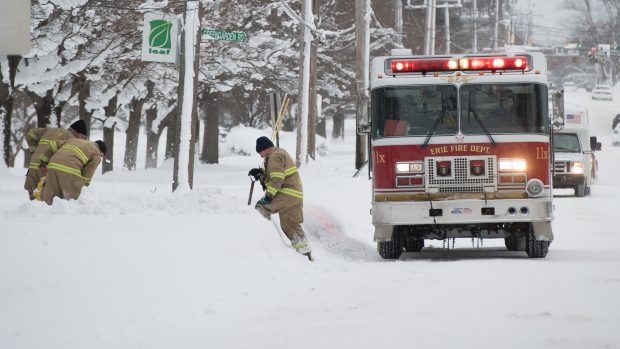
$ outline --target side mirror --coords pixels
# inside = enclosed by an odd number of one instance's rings
[[[602,149],[602,144],[601,142],[597,142],[596,144],[596,148],[594,148],[598,151],[601,151]]]
[[[357,133],[361,135],[369,134],[371,131],[371,124],[368,122],[360,122],[357,127]]]
[[[553,110],[552,115],[552,119],[553,127],[559,130],[563,129],[565,124],[564,115],[564,98],[563,90],[559,90],[554,92],[552,96],[552,108]]]
[[[600,150],[595,148],[597,148],[597,143],[599,144],[596,136],[591,136],[590,139],[590,149],[593,150]]]

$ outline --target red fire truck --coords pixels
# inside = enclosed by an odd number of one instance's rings
[[[450,240],[456,238],[503,238],[508,251],[526,251],[529,257],[544,258],[553,239],[551,224],[553,217],[550,143],[552,130],[548,110],[546,58],[540,53],[513,54],[429,56],[394,55],[374,58],[371,69],[371,119],[365,130],[369,135],[370,159],[372,178],[372,216],[378,252],[384,259],[396,259],[405,251],[421,251],[426,239]]]

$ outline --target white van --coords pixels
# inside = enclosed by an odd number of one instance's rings
[[[595,100],[609,100],[609,101],[613,100],[613,93],[611,87],[607,85],[596,85],[594,89],[592,91],[592,99]]]
[[[563,126],[555,130],[553,138],[554,157],[553,180],[553,188],[574,188],[576,197],[582,197],[591,194],[591,186],[596,178],[597,163],[594,153],[595,150],[600,150],[600,146],[595,137],[590,136],[588,111],[584,106],[565,103],[564,110],[565,117]]]

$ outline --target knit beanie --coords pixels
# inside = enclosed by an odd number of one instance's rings
[[[105,155],[107,148],[106,144],[101,140],[94,141],[97,145],[100,151]]]
[[[256,140],[256,152],[259,153],[264,150],[274,146],[274,145],[270,139],[264,136],[260,137]]]
[[[86,136],[87,134],[86,124],[83,119],[82,121],[81,119],[71,124],[70,127],[72,129],[76,132],[78,133]]]

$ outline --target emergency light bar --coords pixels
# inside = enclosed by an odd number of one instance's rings
[[[388,62],[392,74],[407,73],[416,73],[448,71],[480,71],[489,70],[493,71],[498,70],[513,70],[522,71],[527,69],[528,65],[528,59],[526,56],[502,57],[491,57],[476,57],[454,58],[431,58],[409,59],[393,59]]]

